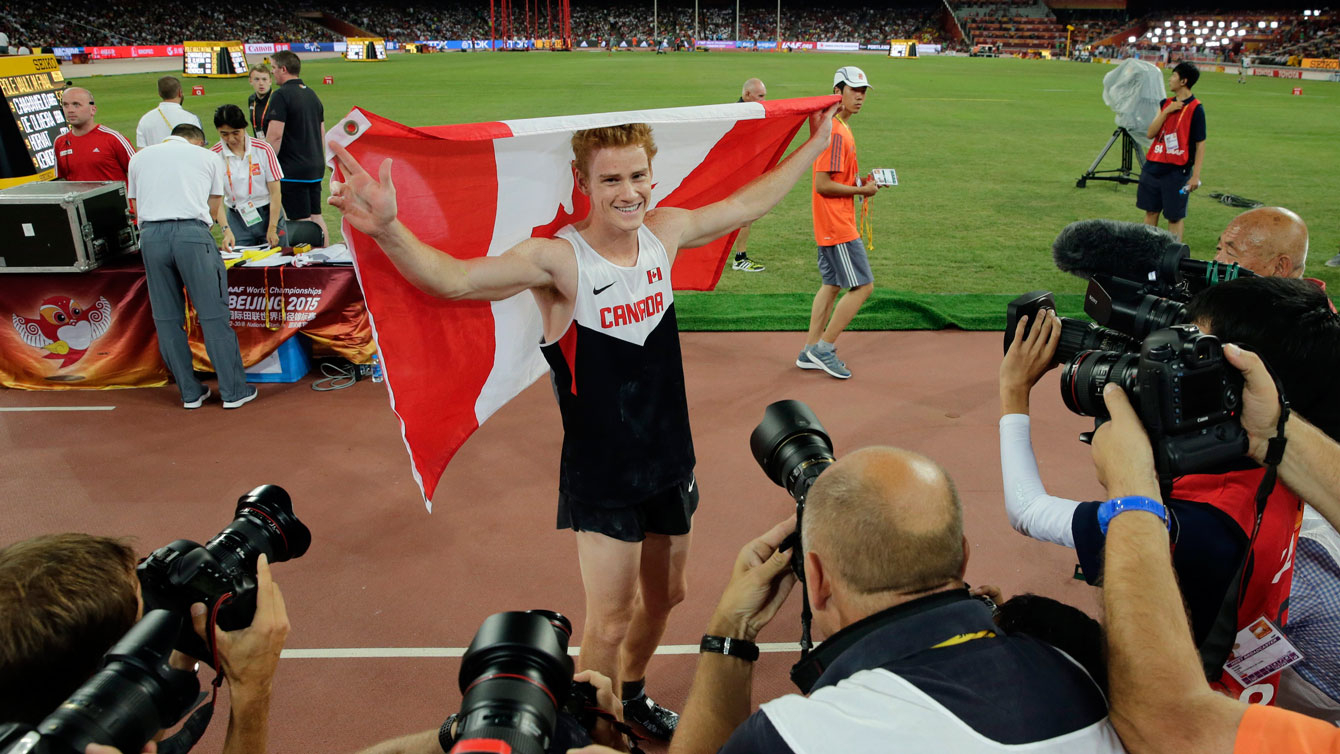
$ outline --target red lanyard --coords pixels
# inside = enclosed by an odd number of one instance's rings
[[[259,122],[256,117],[255,106],[255,102],[252,102],[251,111],[253,130],[259,129],[263,131],[264,129],[264,122],[265,116],[268,112],[268,108],[270,103],[270,96],[267,94],[264,110],[263,108]],[[272,90],[269,94],[273,94]]]
[[[247,152],[247,166],[248,188],[246,197],[250,200],[252,193],[252,157],[249,149]],[[233,192],[233,197],[234,205],[240,204],[236,195],[233,185],[231,173],[231,159],[225,159],[225,166],[230,192]],[[231,149],[226,145],[223,147],[231,152]]]

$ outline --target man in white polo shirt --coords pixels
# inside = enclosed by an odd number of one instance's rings
[[[168,138],[137,153],[129,162],[128,195],[141,227],[141,246],[151,304],[162,357],[175,378],[185,409],[199,408],[212,392],[194,376],[191,352],[185,331],[183,284],[197,312],[208,356],[217,374],[224,408],[237,408],[257,397],[257,387],[247,385],[237,338],[229,323],[226,269],[209,229],[220,215],[225,181],[223,160],[206,148],[204,134],[196,125],[184,124],[175,127]]]
[[[280,185],[283,174],[272,147],[264,139],[248,138],[246,114],[237,105],[227,104],[215,110],[214,123],[221,140],[211,149],[222,156],[225,170],[225,189],[223,200],[228,215],[224,231],[224,245],[255,246],[268,243],[271,248],[286,245],[286,225],[283,218]]]
[[[182,107],[183,95],[180,80],[173,76],[164,76],[158,80],[158,92],[162,101],[159,105],[142,116],[136,130],[136,148],[142,149],[161,142],[169,136],[173,128],[183,123],[190,123],[200,128],[201,123],[197,116]]]

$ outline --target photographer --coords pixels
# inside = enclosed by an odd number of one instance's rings
[[[1286,621],[1293,562],[1292,556],[1301,502],[1289,487],[1277,483],[1267,501],[1256,536],[1252,537],[1256,512],[1254,494],[1265,472],[1247,460],[1216,474],[1190,474],[1174,479],[1169,506],[1175,511],[1176,566],[1185,589],[1197,643],[1205,641],[1223,610],[1245,558],[1249,569],[1236,604],[1237,630],[1265,616],[1279,625]],[[1332,371],[1325,366],[1331,355],[1309,357],[1316,344],[1325,344],[1319,352],[1334,353],[1340,342],[1335,322],[1324,295],[1308,283],[1254,277],[1216,285],[1198,294],[1188,307],[1189,317],[1204,331],[1260,349],[1276,367],[1287,392],[1298,394],[1300,411],[1335,416],[1327,391],[1316,389],[1317,380]],[[1099,525],[1099,502],[1082,503],[1049,495],[1040,480],[1029,437],[1029,391],[1052,366],[1061,324],[1053,311],[1042,311],[1038,325],[1023,336],[1027,323],[1021,323],[1001,367],[1001,456],[1007,512],[1015,529],[1034,538],[1076,548],[1087,581],[1100,584],[1103,540]],[[1279,677],[1251,687],[1257,701],[1271,703]],[[1236,696],[1247,692],[1225,672],[1218,683]]]
[[[1340,730],[1296,713],[1236,702],[1212,691],[1204,682],[1185,618],[1174,570],[1168,554],[1171,545],[1165,511],[1153,506],[1146,510],[1128,509],[1112,517],[1107,533],[1105,603],[1113,723],[1130,751],[1334,751],[1340,748]],[[1280,425],[1280,408],[1274,384],[1259,357],[1230,345],[1225,347],[1226,357],[1246,375],[1242,420],[1250,438],[1250,457],[1264,463],[1278,433],[1284,440],[1278,471],[1281,479],[1309,499],[1332,524],[1340,523],[1340,446],[1293,413]],[[1092,450],[1100,479],[1113,497],[1144,496],[1157,505],[1160,495],[1149,441],[1125,394],[1110,384],[1103,394],[1113,420],[1096,431]]]
[[[0,550],[0,632],[7,640],[0,643],[0,722],[21,722],[36,726],[99,669],[102,657],[141,616],[140,583],[135,573],[136,555],[122,540],[79,534],[57,534],[25,540]],[[272,680],[289,626],[282,594],[271,578],[268,562],[262,553],[257,564],[258,591],[255,616],[247,629],[215,632],[218,656],[230,690],[230,718],[224,754],[254,754],[265,751]],[[203,604],[192,605],[191,618],[197,633],[203,638],[206,621]],[[190,668],[192,660],[176,654],[173,666]]]
[[[1004,751],[1017,745],[1040,751],[1120,751],[1098,686],[1076,663],[1043,642],[999,630],[987,605],[972,597],[962,579],[968,555],[959,500],[948,476],[928,458],[892,448],[868,448],[848,455],[828,468],[809,491],[801,534],[806,582],[815,624],[828,638],[807,660],[822,673],[807,696],[788,695],[764,704],[752,717],[749,713],[755,636],[772,620],[795,584],[790,549],[779,550],[796,521],[785,521],[741,549],[732,577],[711,620],[682,725],[670,748],[672,753],[708,752],[931,751]]]
[[[1228,223],[1218,240],[1215,261],[1226,264],[1235,263],[1260,276],[1302,278],[1305,270],[1309,239],[1307,226],[1297,214],[1282,207],[1260,207],[1241,213]],[[1316,282],[1324,291],[1324,283]]]

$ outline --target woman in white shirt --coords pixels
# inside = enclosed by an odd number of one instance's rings
[[[219,219],[224,228],[225,249],[233,245],[278,247],[286,245],[286,228],[280,198],[280,180],[283,174],[272,147],[262,139],[248,137],[246,115],[239,106],[229,104],[218,107],[213,119],[221,141],[211,149],[222,156],[225,167],[224,211],[227,217]]]

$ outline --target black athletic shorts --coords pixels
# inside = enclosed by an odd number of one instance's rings
[[[1180,193],[1190,179],[1189,175],[1178,170],[1173,170],[1160,175],[1148,168],[1142,172],[1137,188],[1137,208],[1149,212],[1161,212],[1164,218],[1170,222],[1175,222],[1187,217],[1188,195]]]
[[[322,181],[306,182],[281,181],[281,197],[282,205],[288,220],[305,220],[314,215],[322,215],[321,197],[322,187]]]
[[[688,534],[691,528],[691,520],[699,502],[699,490],[695,478],[691,476],[689,480],[666,489],[632,506],[608,508],[584,504],[560,492],[556,528],[595,532],[624,542],[643,542],[648,533],[671,536]]]

